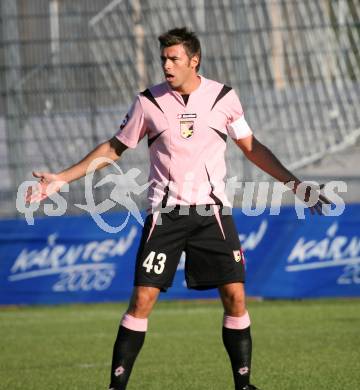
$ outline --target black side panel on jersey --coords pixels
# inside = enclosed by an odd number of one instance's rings
[[[209,127],[217,133],[223,140],[225,143],[227,140],[227,135],[216,129],[210,126]]]
[[[141,96],[142,95],[147,98],[157,107],[163,112],[162,108],[160,106],[154,97],[149,89],[147,89],[142,92],[141,91]]]
[[[221,100],[228,92],[232,90],[232,88],[228,86],[224,85],[223,86],[221,90],[216,98],[214,103],[210,110],[212,110],[219,100]]]
[[[164,189],[164,195],[162,199],[161,204],[162,208],[165,208],[166,207],[169,195],[169,185],[167,185]]]
[[[161,134],[166,130],[163,130],[163,131],[159,133],[153,137],[152,138],[148,138],[148,147],[150,147],[154,141],[156,141],[157,138],[161,136]]]
[[[209,173],[207,168],[205,165],[205,168],[208,178],[211,188],[211,191],[209,195],[214,201],[215,204],[218,205],[223,206],[223,204],[221,200],[213,193],[214,187],[211,181]]]
[[[170,182],[173,181],[170,171],[169,170],[169,174],[168,183],[164,189],[164,195],[161,201],[161,207],[164,208],[167,206],[167,202],[169,197],[170,186]]]

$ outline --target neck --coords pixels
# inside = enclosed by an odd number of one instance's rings
[[[174,90],[181,94],[189,94],[191,93],[198,88],[201,83],[201,77],[196,74],[189,80],[188,80],[183,84]]]

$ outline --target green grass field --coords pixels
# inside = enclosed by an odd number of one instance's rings
[[[299,390],[303,389],[330,390],[355,390],[360,388],[360,300],[320,300],[316,301],[286,301],[250,302],[249,307],[253,324],[253,382],[263,390]],[[107,389],[109,368],[113,343],[121,313],[125,308],[125,304],[99,304],[44,307],[0,308],[0,390],[90,390]],[[132,375],[128,389],[163,390],[233,390],[230,367],[221,340],[222,309],[218,302],[204,302],[160,302],[151,316],[147,338]]]

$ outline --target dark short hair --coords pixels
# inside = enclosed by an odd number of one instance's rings
[[[166,47],[168,47],[179,44],[183,44],[186,53],[190,59],[196,55],[199,59],[199,63],[196,68],[196,71],[198,71],[200,67],[201,57],[201,47],[200,42],[198,38],[195,33],[189,30],[185,27],[180,28],[174,28],[159,36],[158,39],[160,43],[160,48],[161,50]]]

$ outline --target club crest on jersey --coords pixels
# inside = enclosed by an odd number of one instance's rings
[[[194,130],[194,121],[180,121],[180,133],[182,137],[182,138],[187,139],[193,136]]]

